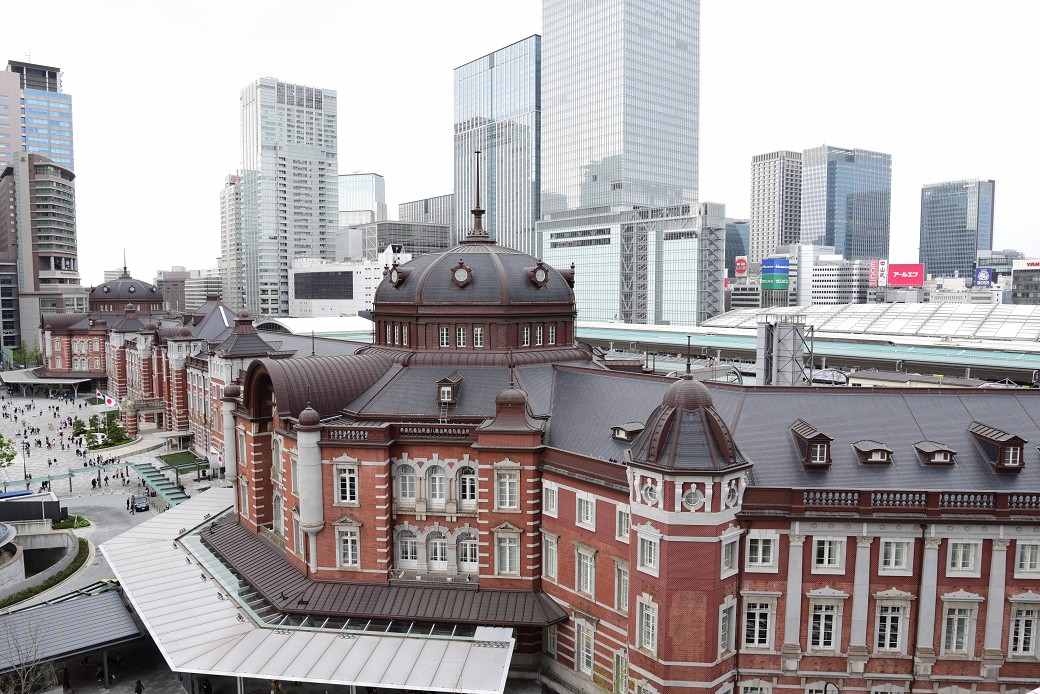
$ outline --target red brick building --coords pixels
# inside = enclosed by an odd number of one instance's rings
[[[611,371],[596,352],[574,342],[573,270],[561,272],[523,254],[497,246],[478,230],[457,247],[391,268],[375,296],[376,343],[336,356],[243,358],[241,376],[223,366],[219,444],[236,491],[236,514],[201,537],[279,618],[295,623],[332,618],[424,627],[438,634],[477,624],[515,628],[514,674],[559,692],[839,692],[1026,693],[1040,678],[1037,631],[1040,609],[1040,393],[1026,390],[743,388]]]

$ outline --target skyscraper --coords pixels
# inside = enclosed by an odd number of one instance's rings
[[[454,229],[453,216],[454,194],[438,196],[411,201],[399,204],[398,219],[404,222],[414,222],[430,224],[447,225]]]
[[[572,0],[543,0],[543,101],[542,214],[577,208],[612,206],[664,206],[695,202],[698,196],[699,66],[699,0],[605,0],[577,3]]]
[[[241,142],[242,146],[241,185],[241,222],[238,229],[242,294],[245,306],[253,315],[288,315],[288,271],[294,257],[312,257],[333,260],[335,253],[335,234],[338,224],[337,139],[337,100],[335,91],[284,82],[273,78],[261,78],[244,88],[241,94]]]
[[[476,168],[479,160],[481,171],[481,203],[485,210],[484,227],[497,243],[528,253],[535,253],[535,222],[540,218],[541,113],[540,106],[541,36],[534,35],[457,68],[454,72],[454,183],[455,219],[470,221],[470,212],[475,202]],[[454,238],[464,237],[468,226],[461,232],[454,230]],[[479,159],[474,155],[476,151],[483,152]]]
[[[71,96],[62,92],[62,72],[59,68],[12,60],[8,62],[7,71],[0,74],[0,168],[14,163],[13,153],[20,151],[36,153],[63,167],[74,170],[74,162]]]
[[[355,173],[353,174],[340,174],[338,178],[339,226],[346,227],[386,220],[387,216],[385,197],[385,182],[382,175],[374,173]]]
[[[971,277],[980,251],[990,251],[993,247],[993,228],[995,181],[971,179],[922,186],[919,257],[919,261],[925,265],[926,272],[936,277]]]
[[[887,259],[889,254],[891,198],[891,155],[859,149],[848,149],[824,145],[804,151],[802,159],[802,198],[800,243],[833,246],[836,252],[847,259]]]
[[[241,175],[227,175],[220,197],[221,254],[222,262],[222,295],[224,302],[238,312],[246,307],[243,266],[244,258],[242,252],[242,196],[243,190]]]
[[[802,166],[802,153],[790,151],[777,151],[772,153],[757,155],[752,158],[750,196],[750,236],[749,261],[756,263],[776,251],[779,246],[798,243],[800,239],[801,218]]]

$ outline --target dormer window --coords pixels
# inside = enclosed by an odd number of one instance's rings
[[[833,439],[820,431],[806,421],[799,419],[792,425],[791,430],[794,435],[803,464],[808,469],[827,469],[831,463],[831,444]]]
[[[1024,466],[1024,450],[1025,440],[1016,435],[976,421],[971,425],[969,432],[973,435],[980,450],[997,472],[1002,471],[1019,472]]]
[[[437,401],[440,406],[454,406],[458,404],[461,385],[463,378],[457,371],[448,377],[437,381]]]
[[[949,463],[951,460],[951,456],[949,452],[943,451],[938,451],[933,453],[931,457],[930,462],[937,464]]]
[[[956,452],[948,446],[939,442],[925,440],[915,444],[914,447],[918,453],[923,463],[931,465],[951,465],[955,463]]]
[[[454,390],[449,384],[444,386],[440,386],[439,391],[439,403],[451,403],[455,402]]]
[[[892,449],[884,443],[869,440],[865,440],[852,444],[862,464],[888,464],[892,462]]]
[[[644,423],[636,422],[630,422],[625,424],[612,427],[612,438],[619,441],[629,442],[635,439],[638,434],[642,432],[645,427]]]

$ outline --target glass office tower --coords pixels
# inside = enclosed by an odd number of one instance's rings
[[[336,91],[289,83],[271,78],[261,78],[247,86],[241,93],[241,141],[242,163],[240,173],[241,216],[236,233],[240,238],[234,245],[240,252],[241,288],[231,288],[233,295],[243,297],[246,309],[253,315],[288,315],[288,271],[294,258],[305,257],[335,260],[335,234],[338,226],[337,105]]]
[[[804,151],[802,159],[801,244],[831,246],[846,259],[887,259],[889,255],[891,200],[891,155],[859,149],[848,149],[824,145]]]
[[[925,265],[926,272],[936,277],[972,277],[979,251],[992,251],[995,181],[971,179],[922,186],[919,261]]]
[[[385,182],[383,176],[373,173],[355,173],[353,174],[340,174],[338,191],[339,205],[339,227],[346,227],[386,220],[387,210],[385,199]]]
[[[539,191],[540,181],[540,104],[541,36],[532,36],[454,69],[454,205],[458,228],[453,230],[453,238],[465,237],[472,224],[470,210],[474,208],[477,158],[473,152],[480,151],[481,203],[485,210],[484,227],[499,244],[528,253],[535,253],[534,242],[535,223],[540,217]]]
[[[543,0],[543,142],[541,214],[570,209],[609,206],[666,206],[697,201],[698,191],[699,75],[699,0],[606,0],[577,3],[572,0]]]
[[[12,60],[8,62],[6,73],[0,73],[0,168],[14,163],[14,153],[20,151],[38,154],[61,166],[74,170],[74,160],[71,95],[62,92],[62,72],[59,68]]]

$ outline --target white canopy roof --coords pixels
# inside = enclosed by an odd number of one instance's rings
[[[416,690],[502,694],[514,645],[510,629],[479,627],[474,638],[424,636],[375,635],[337,630],[273,628],[255,623],[228,592],[192,556],[178,538],[233,506],[233,491],[227,488],[213,488],[106,542],[101,548],[125,591],[172,670],[180,672]]]

